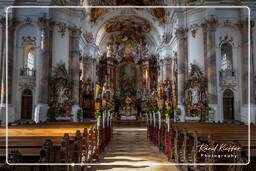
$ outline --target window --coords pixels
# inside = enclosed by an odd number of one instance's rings
[[[232,46],[230,44],[226,43],[224,43],[223,45],[222,43],[221,50],[221,70],[225,71],[229,70],[229,71],[233,70],[233,62],[232,57],[233,59],[232,50]]]
[[[35,49],[33,45],[31,44],[26,44],[24,47],[24,59],[23,74],[30,76],[32,76],[34,74],[35,60]]]

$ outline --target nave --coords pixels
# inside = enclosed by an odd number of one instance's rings
[[[114,133],[113,138],[106,148],[105,152],[104,152],[101,160],[100,161],[101,165],[102,164],[106,166],[101,166],[95,167],[99,170],[122,171],[129,170],[133,171],[137,170],[148,171],[154,170],[155,171],[159,170],[164,171],[178,171],[177,166],[165,165],[170,163],[165,155],[159,152],[158,148],[152,145],[152,144],[147,138],[147,131],[146,127],[133,127],[123,126],[121,127],[114,128]],[[111,165],[106,165],[111,163]]]
[[[255,170],[254,162],[256,158],[256,137],[255,135],[256,129],[255,125],[251,125],[251,143],[248,145],[248,125],[229,123],[177,123],[169,122],[169,127],[163,119],[161,122],[152,122],[148,119],[147,126],[145,121],[116,121],[102,119],[105,122],[72,123],[45,123],[30,125],[17,125],[9,126],[8,131],[8,162],[18,164],[27,163],[33,163],[37,166],[18,166],[3,164],[0,165],[0,171],[39,171],[43,170],[50,171],[76,171],[99,170],[166,170],[171,171],[179,170],[183,171],[194,170],[194,171],[201,170],[211,171],[218,170],[227,170],[234,171],[238,170],[249,171]],[[0,163],[5,163],[5,128],[0,128]],[[172,163],[182,164],[187,163],[211,163],[215,165],[201,166],[191,165],[177,166],[165,165]],[[39,165],[49,163],[62,163],[67,165],[56,166]],[[252,163],[247,166],[245,165],[250,154]],[[230,165],[220,166],[214,164],[226,163]],[[71,163],[77,163],[81,166],[72,166]],[[93,163],[90,166],[84,165],[84,163]],[[243,162],[244,166],[236,165]],[[214,147],[218,150],[210,150]]]

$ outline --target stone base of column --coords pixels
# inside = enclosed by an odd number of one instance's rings
[[[223,117],[221,116],[220,115],[220,111],[218,110],[220,110],[218,106],[218,104],[208,104],[208,106],[214,110],[214,114],[213,115],[215,116],[212,116],[212,120],[213,118],[215,122],[219,122],[218,121],[222,122],[223,121]]]
[[[184,105],[178,105],[177,108],[179,108],[181,111],[181,115],[180,113],[179,119],[176,115],[176,112],[174,116],[174,121],[177,122],[185,122],[185,109]]]
[[[1,126],[5,126],[6,124],[6,117],[7,107],[8,109],[8,116],[7,120],[8,118],[8,123],[11,123],[15,121],[16,120],[17,120],[16,116],[14,111],[15,111],[13,106],[12,105],[8,105],[6,108],[6,105],[1,105],[0,108],[0,116]]]
[[[249,105],[243,105],[241,109],[241,121],[247,124],[248,124],[249,118],[248,119],[250,113],[250,115],[250,123],[254,123],[255,125],[256,121],[256,106],[255,104],[251,104],[250,107],[250,112],[249,111]]]
[[[77,115],[78,110],[80,110],[82,109],[78,106],[80,105],[73,105],[72,108],[71,115],[72,113],[72,118],[73,122],[79,122],[78,116]],[[79,117],[81,117],[80,119],[82,122],[82,116]]]
[[[35,107],[34,120],[37,124],[38,123],[41,121],[43,122],[47,120],[47,113],[49,108],[48,104],[37,104],[36,109]]]

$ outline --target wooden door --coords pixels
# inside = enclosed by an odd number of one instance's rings
[[[21,114],[21,119],[32,119],[32,110],[33,102],[33,98],[31,90],[27,89],[25,89],[24,91],[23,89],[22,95],[22,99]]]
[[[233,91],[232,91],[228,89],[224,91],[223,96],[223,109],[224,119],[232,119],[233,121],[234,117],[234,96]]]

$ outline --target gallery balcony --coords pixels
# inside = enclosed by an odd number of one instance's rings
[[[238,82],[237,75],[236,71],[232,69],[230,70],[223,70],[219,71],[220,86],[224,87],[227,86],[236,86]]]
[[[20,75],[18,83],[19,87],[23,89],[30,88],[28,89],[33,89],[35,87],[36,77],[36,71],[33,69],[27,68],[23,67],[25,68],[21,68],[20,71]]]
[[[36,71],[33,69],[28,68],[24,67],[25,68],[21,68],[20,71],[20,76],[25,77],[35,77],[35,75]]]

